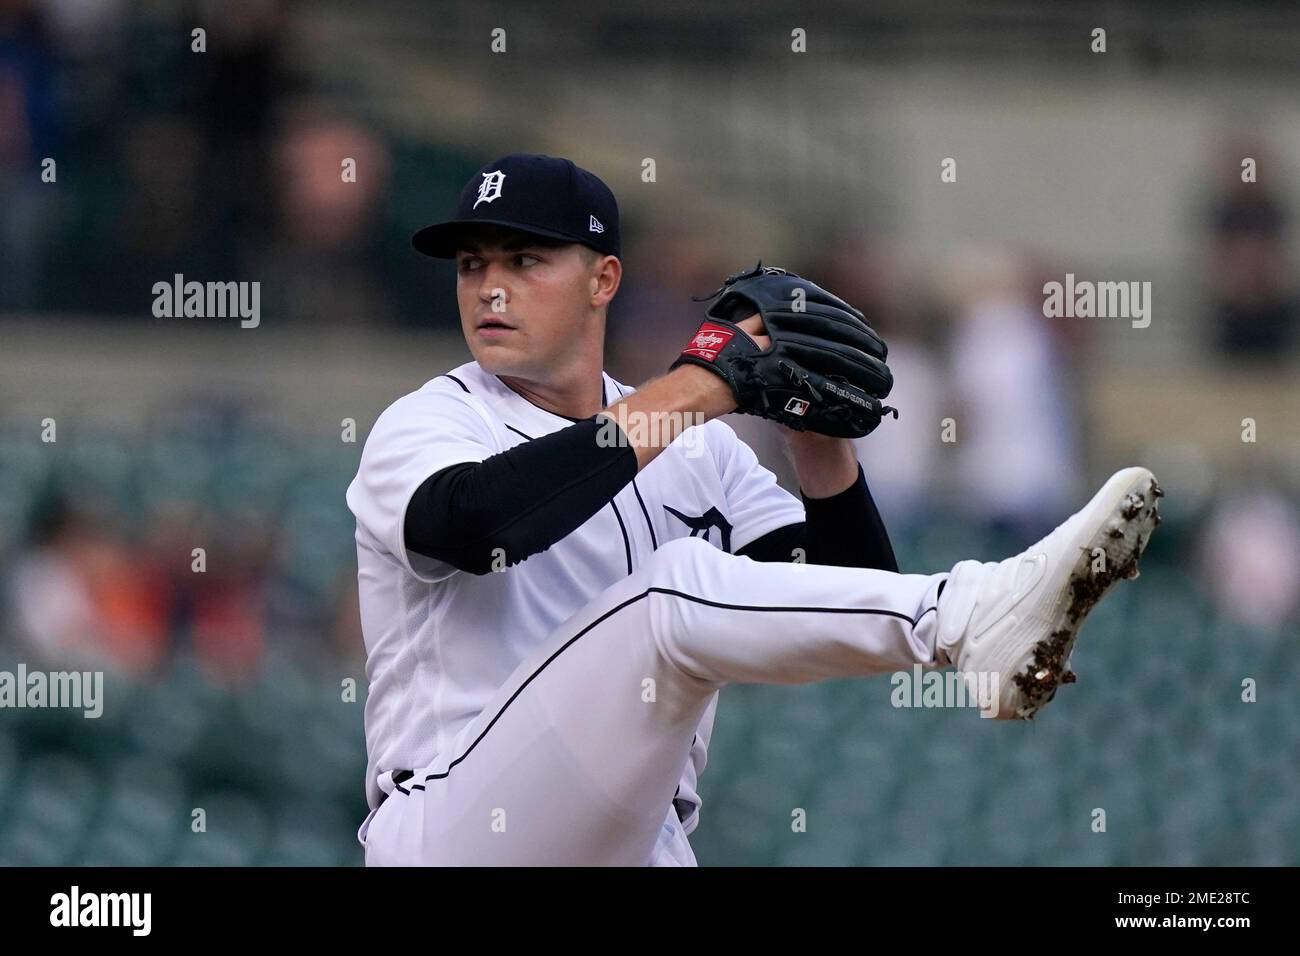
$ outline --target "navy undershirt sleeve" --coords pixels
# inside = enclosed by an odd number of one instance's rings
[[[794,561],[797,549],[803,549],[806,563],[846,567],[874,568],[894,572],[899,570],[886,528],[868,488],[860,464],[857,481],[843,492],[827,498],[811,499],[802,495],[807,520],[779,528],[757,539],[736,553],[760,561]]]
[[[480,461],[453,465],[432,475],[414,492],[404,517],[404,538],[407,549],[477,575],[518,563],[560,541],[608,504],[637,474],[636,452],[626,440],[601,443],[597,438],[608,419],[594,417],[521,444]]]
[[[608,504],[638,473],[635,453],[629,442],[600,443],[597,439],[606,419],[593,417],[479,461],[449,466],[426,479],[411,497],[404,519],[404,538],[407,549],[477,575],[514,565],[560,541]],[[802,548],[807,563],[898,570],[888,535],[859,467],[858,481],[840,494],[820,500],[802,496],[807,521],[778,528],[736,552],[760,561],[791,561]]]

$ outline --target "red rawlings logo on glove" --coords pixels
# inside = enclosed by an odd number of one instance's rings
[[[712,363],[716,360],[718,353],[735,335],[735,330],[727,327],[708,322],[704,322],[683,352]]]

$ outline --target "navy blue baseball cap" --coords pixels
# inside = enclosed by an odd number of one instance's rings
[[[439,258],[453,258],[466,225],[490,224],[508,227],[549,238],[581,243],[607,255],[621,256],[618,206],[613,193],[601,179],[566,159],[537,154],[510,154],[482,167],[462,189],[454,218],[423,228],[412,237],[412,245],[422,253]]]

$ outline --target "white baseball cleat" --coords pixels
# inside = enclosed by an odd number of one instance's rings
[[[983,686],[997,692],[996,707],[990,699],[979,702],[1000,719],[1030,719],[1054,696],[1058,685],[1076,680],[1068,664],[1077,635],[1087,614],[1119,579],[1138,577],[1137,563],[1160,519],[1156,503],[1163,494],[1151,472],[1141,467],[1129,467],[1112,476],[1085,507],[1025,552],[1001,562],[960,561],[945,584],[938,608],[937,654],[939,661],[954,664],[974,689],[985,674]]]

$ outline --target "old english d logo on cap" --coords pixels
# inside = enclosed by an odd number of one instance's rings
[[[541,236],[584,244],[605,254],[621,255],[618,205],[611,190],[600,178],[565,158],[519,153],[507,155],[482,167],[463,187],[453,217],[420,230],[412,238],[413,246],[422,253],[439,258],[454,258],[468,226],[479,224],[500,225]]]
[[[478,195],[473,208],[477,208],[479,203],[490,202],[500,197],[505,177],[504,173],[498,170],[483,174],[483,180],[479,187]]]

